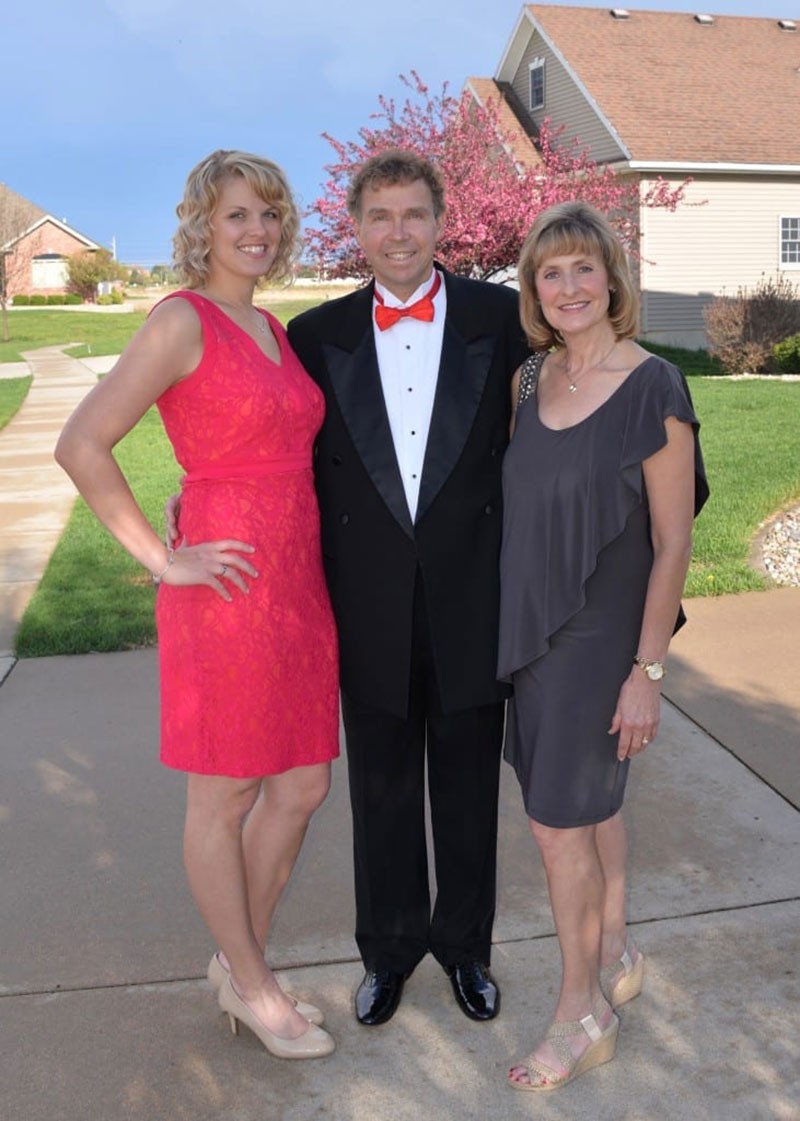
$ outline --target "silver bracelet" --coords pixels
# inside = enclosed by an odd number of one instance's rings
[[[160,584],[164,576],[175,560],[175,552],[174,548],[168,546],[168,559],[163,569],[157,574],[151,572],[151,577],[154,584],[156,585]]]

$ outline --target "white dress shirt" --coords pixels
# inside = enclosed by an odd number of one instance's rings
[[[411,519],[415,521],[423,465],[438,377],[446,312],[446,291],[443,279],[434,300],[434,319],[430,323],[406,316],[382,332],[375,323],[373,306],[373,328],[382,388],[394,445]],[[387,307],[407,307],[426,295],[435,280],[433,271],[430,277],[403,303],[376,281],[375,286]]]

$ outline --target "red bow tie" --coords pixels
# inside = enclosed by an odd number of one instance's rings
[[[434,307],[433,300],[438,291],[441,284],[441,275],[436,271],[434,281],[427,294],[406,308],[386,306],[383,298],[376,287],[374,297],[376,302],[375,311],[375,319],[379,330],[383,331],[392,326],[401,318],[409,317],[428,322],[434,321]]]

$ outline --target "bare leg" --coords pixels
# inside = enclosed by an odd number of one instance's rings
[[[625,948],[626,940],[626,874],[627,840],[622,816],[620,811],[611,818],[596,826],[596,842],[605,882],[600,965],[605,965],[619,959]]]
[[[265,962],[252,928],[249,910],[242,838],[243,821],[258,796],[260,780],[189,774],[187,788],[187,809],[184,836],[184,858],[188,880],[196,903],[213,936],[229,961],[236,988],[262,1022],[276,1034],[285,1038],[297,1038],[308,1029],[308,1022],[299,1015],[280,989]]]
[[[641,956],[632,938],[628,937],[626,921],[626,901],[625,897],[627,845],[622,814],[618,813],[597,827],[597,845],[606,883],[600,958],[603,984],[607,994],[613,994],[616,1004],[623,1003],[636,995],[641,990],[641,971],[638,975],[638,983],[633,975],[627,983],[623,983],[623,978],[634,969]],[[620,960],[627,949],[631,964],[626,965]]]
[[[295,768],[283,774],[264,777],[261,792],[247,819],[243,832],[249,911],[253,931],[258,945],[265,951],[271,921],[280,896],[290,876],[300,850],[311,817],[327,795],[330,784],[330,763]]]
[[[553,1019],[557,1022],[578,1020],[594,1009],[600,1009],[599,1026],[604,1030],[611,1023],[612,1012],[602,993],[599,982],[599,961],[605,890],[603,871],[596,842],[596,826],[567,829],[553,829],[530,820],[530,827],[543,859],[562,960],[562,980],[558,1002]],[[550,1043],[544,1040],[534,1052],[536,1057],[557,1072],[566,1073]],[[580,1033],[566,1037],[569,1047],[576,1059],[585,1051],[591,1040],[582,1028]],[[513,1081],[530,1082],[528,1073],[520,1066],[511,1069],[510,1076]]]

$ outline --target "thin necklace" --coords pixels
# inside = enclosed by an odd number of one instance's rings
[[[271,336],[271,332],[266,317],[261,314],[253,304],[247,305],[255,315],[256,320],[255,327],[256,331],[266,336]],[[243,305],[237,305],[225,300],[217,299],[217,303],[222,304],[232,309],[236,309],[242,311],[246,310]]]
[[[568,383],[570,393],[576,392],[580,381],[589,373],[601,366],[610,356],[617,344],[616,338],[610,349],[602,358],[580,374],[577,378],[571,379],[565,366],[562,371]]]
[[[255,311],[257,321],[256,328],[259,332],[267,336],[271,334],[266,318],[254,306],[253,310]]]

